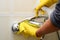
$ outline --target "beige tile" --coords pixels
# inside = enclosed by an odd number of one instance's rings
[[[0,16],[0,40],[9,40],[9,17],[8,16],[4,17],[6,16],[2,17],[4,16]]]
[[[0,12],[6,12],[10,9],[8,7],[9,5],[9,1],[7,0],[0,0]]]
[[[24,11],[33,11],[33,7],[35,2],[35,0],[14,0],[14,11],[19,11],[17,12]]]
[[[58,40],[57,32],[52,32],[54,33],[50,33],[46,35],[45,34],[44,40]]]

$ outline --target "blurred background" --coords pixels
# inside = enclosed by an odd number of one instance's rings
[[[22,21],[23,20],[26,18],[29,18],[34,16],[34,7],[36,0],[0,0],[0,40],[40,40],[40,39],[32,37],[25,37],[21,34],[22,35],[16,35],[12,33],[11,27],[13,23]],[[56,32],[48,34],[44,37],[44,39],[42,40],[58,40],[58,36]],[[52,8],[54,9],[53,6]]]

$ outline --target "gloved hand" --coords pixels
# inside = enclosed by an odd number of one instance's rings
[[[40,1],[39,5],[38,3],[35,9],[36,16],[37,14],[38,16],[38,12],[41,10],[43,13],[44,11],[43,12],[41,8],[45,6],[45,7],[49,7],[58,1],[59,0],[40,0]]]
[[[24,20],[26,21],[21,22],[18,27],[19,31],[16,33],[19,34],[22,32],[29,35],[37,37],[36,36],[36,32],[38,28],[37,26],[39,25],[31,24],[28,20]]]

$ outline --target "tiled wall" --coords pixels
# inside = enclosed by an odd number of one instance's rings
[[[33,11],[35,3],[36,0],[0,0],[0,40],[40,40],[38,38],[30,37],[26,38],[28,37],[24,37],[21,33],[21,35],[16,35],[12,33],[11,27],[13,23],[22,21],[23,20],[26,18],[29,18],[34,16],[34,11]],[[46,40],[57,40],[58,39],[56,33],[54,33],[46,35],[47,36],[43,39]]]

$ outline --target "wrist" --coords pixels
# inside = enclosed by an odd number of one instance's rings
[[[42,30],[37,30],[36,33],[36,37],[40,37],[44,34],[40,31]]]

